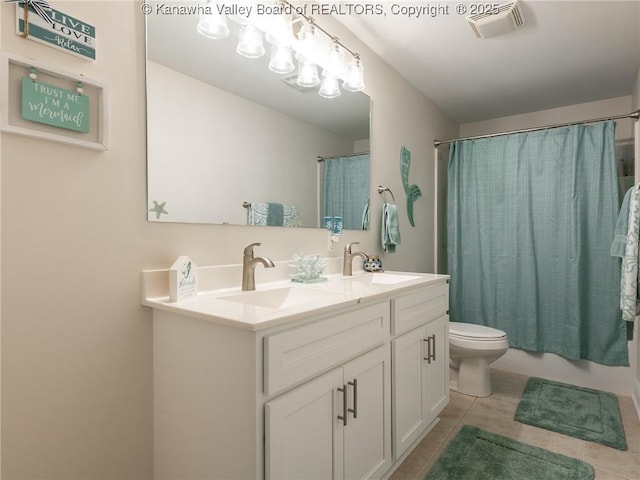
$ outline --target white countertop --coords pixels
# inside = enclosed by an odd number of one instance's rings
[[[163,278],[161,271],[143,272],[142,304],[149,307],[242,329],[256,331],[280,325],[303,318],[311,314],[321,314],[361,303],[383,299],[399,293],[429,284],[445,283],[450,276],[446,275],[404,272],[368,273],[362,271],[354,272],[353,277],[345,277],[340,274],[327,275],[327,281],[320,283],[303,284],[282,280],[256,284],[256,291],[242,292],[240,287],[214,289],[199,292],[197,296],[176,302],[169,301],[169,296],[164,294],[163,289],[150,284],[158,282],[158,278]],[[154,281],[149,280],[150,276],[156,276]]]

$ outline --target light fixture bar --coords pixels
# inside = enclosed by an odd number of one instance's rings
[[[303,18],[307,23],[313,24],[316,29],[320,30],[323,34],[336,43],[347,52],[355,58],[359,60],[360,56],[357,52],[354,52],[346,46],[341,42],[339,41],[338,37],[332,35],[326,30],[316,23],[313,17],[307,15],[301,12],[296,11],[296,9],[289,1],[285,0],[280,0],[281,3],[285,4],[291,8],[291,11],[296,12],[296,15]]]
[[[270,44],[271,54],[268,69],[278,74],[285,75],[294,71],[293,52],[298,63],[297,85],[304,88],[314,88],[320,84],[319,95],[325,98],[335,98],[341,94],[339,80],[342,81],[342,88],[347,91],[354,92],[364,91],[364,71],[359,53],[355,52],[342,43],[337,36],[332,35],[324,28],[315,23],[315,19],[297,8],[288,0],[273,0],[278,8],[283,7],[281,13],[276,13],[275,19],[249,19],[245,22],[229,14],[230,19],[240,24],[239,39],[236,50],[238,54],[251,59],[262,57],[265,53],[264,39]],[[200,15],[197,31],[208,38],[219,39],[227,37],[230,31],[226,25],[226,14],[214,14]],[[199,0],[208,4],[216,4],[219,0]],[[293,24],[299,24],[296,33]],[[322,68],[322,76],[318,73]],[[318,31],[323,35],[316,35]]]

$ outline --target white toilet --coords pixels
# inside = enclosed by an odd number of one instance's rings
[[[509,347],[506,333],[500,330],[485,326],[473,324],[454,322],[449,322],[450,363],[451,389],[461,393],[477,397],[486,397],[492,393],[489,365],[506,353]]]

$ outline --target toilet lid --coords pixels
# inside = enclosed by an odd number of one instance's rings
[[[483,339],[490,340],[488,339],[494,340],[506,338],[506,333],[500,330],[481,325],[455,322],[449,322],[449,331],[450,335],[465,338],[482,340]]]

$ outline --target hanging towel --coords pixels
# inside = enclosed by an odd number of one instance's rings
[[[362,224],[361,226],[362,230],[367,230],[369,229],[370,217],[370,204],[369,200],[368,200],[365,205],[362,216]]]
[[[625,192],[629,192],[628,191],[633,185],[634,187],[634,177],[632,176],[625,176],[623,177],[619,177],[618,180],[619,190],[620,202],[622,203]]]
[[[295,227],[300,226],[296,207],[292,205],[286,205],[278,203],[264,202],[252,202],[248,209],[248,218],[247,222],[249,225],[272,226],[278,226]]]
[[[638,276],[640,272],[638,268],[640,231],[640,190],[636,187],[631,187],[625,195],[617,222],[610,255],[622,257],[621,272],[620,306],[623,320],[633,322],[638,312]]]
[[[381,240],[384,251],[388,253],[394,253],[397,245],[401,243],[397,209],[396,204],[386,203],[383,206]]]

